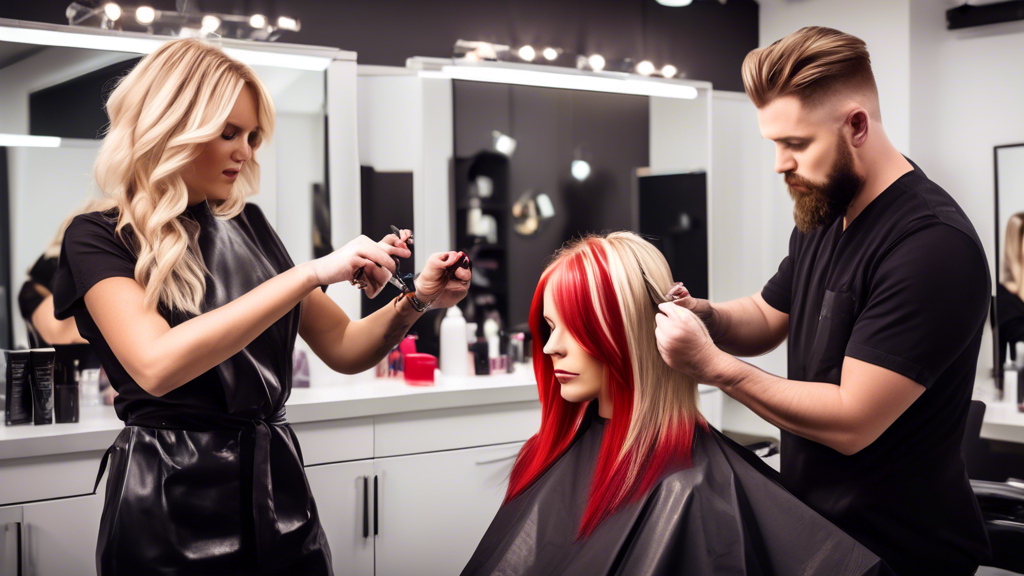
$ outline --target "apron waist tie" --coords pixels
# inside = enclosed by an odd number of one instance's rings
[[[262,555],[272,555],[278,535],[274,529],[276,523],[270,462],[271,426],[287,425],[284,406],[279,411],[266,418],[247,419],[225,414],[212,414],[181,416],[177,415],[149,416],[142,418],[129,418],[125,425],[148,428],[204,432],[229,429],[240,431],[239,446],[241,471],[242,515],[248,508],[252,509],[251,524],[257,542],[253,543],[258,564]],[[119,448],[115,444],[109,447],[102,457],[92,494],[96,494],[100,482],[106,469],[110,455]],[[243,518],[243,525],[248,524],[247,518]]]

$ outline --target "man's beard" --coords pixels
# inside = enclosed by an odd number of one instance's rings
[[[793,173],[786,173],[785,178],[791,197],[795,200],[794,216],[797,227],[802,233],[807,233],[832,222],[846,211],[854,198],[864,185],[864,180],[854,169],[852,153],[848,143],[840,138],[838,156],[829,175],[824,183],[814,183]],[[795,191],[792,186],[799,186],[807,190],[803,192]]]

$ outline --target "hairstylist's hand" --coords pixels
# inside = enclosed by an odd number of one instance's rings
[[[411,256],[411,251],[408,247],[413,244],[412,231],[407,229],[403,229],[399,231],[400,237],[394,234],[390,234],[384,237],[379,243],[386,250],[390,247],[398,248],[402,251],[400,253],[388,252],[403,258],[407,258]]]
[[[676,305],[687,309],[694,313],[704,324],[707,328],[713,339],[716,337],[717,329],[716,317],[710,301],[693,297],[686,288],[682,282],[676,282],[666,296]]]
[[[694,313],[689,310],[670,302],[659,304],[660,313],[656,317],[656,328],[655,333],[658,349],[665,362],[671,367],[689,375],[701,383],[713,383],[724,352],[715,346],[705,325]]]
[[[456,262],[461,253],[453,251],[444,253],[435,253],[430,256],[425,267],[415,282],[417,298],[425,302],[433,301],[432,308],[447,308],[456,304],[466,296],[472,275],[471,268],[457,268],[447,283],[443,283],[445,270]]]
[[[320,285],[326,285],[353,280],[357,270],[362,269],[378,283],[382,284],[388,281],[394,269],[394,263],[391,256],[407,257],[410,253],[407,247],[386,243],[387,237],[380,242],[374,242],[363,234],[328,255],[310,262]]]

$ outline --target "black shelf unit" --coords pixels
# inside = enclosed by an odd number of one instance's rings
[[[510,226],[509,189],[509,159],[505,155],[489,151],[481,151],[472,156],[455,158],[454,173],[455,177],[454,194],[456,247],[470,255],[474,263],[474,278],[464,305],[468,321],[478,322],[478,330],[482,329],[482,321],[490,310],[497,311],[503,326],[508,326],[508,270],[506,254]],[[468,220],[471,210],[479,208],[482,214],[494,217],[497,229],[497,243],[491,243],[485,237],[470,235],[468,228]],[[493,184],[491,196],[484,198],[474,195],[477,189],[475,182],[478,176],[489,178]]]

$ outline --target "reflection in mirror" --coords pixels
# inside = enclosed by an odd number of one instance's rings
[[[532,291],[549,256],[572,237],[615,230],[632,230],[644,234],[660,248],[694,294],[706,298],[708,287],[706,176],[708,161],[708,109],[705,99],[672,98],[464,80],[453,80],[454,151],[454,224],[457,248],[468,252],[474,261],[474,280],[465,304],[467,318],[480,324],[493,316],[506,331],[525,329]],[[691,224],[683,230],[679,223],[687,213]]]
[[[996,314],[998,323],[997,354],[997,380],[1008,371],[1018,372],[1024,368],[1024,143],[995,147],[995,177],[996,219],[997,225],[996,252],[999,256],[996,291]],[[1005,382],[1014,383],[1018,378],[1005,378]]]
[[[92,172],[107,121],[103,105],[119,78],[128,73],[141,57],[137,54],[78,48],[0,42],[0,204],[5,208],[0,229],[0,290],[2,294],[2,348],[37,346],[47,341],[30,327],[32,314],[47,297],[59,247],[53,245],[74,213],[97,207],[86,203],[101,197]],[[259,205],[277,231],[295,263],[312,259],[316,242],[321,252],[330,248],[330,225],[326,187],[325,80],[324,72],[265,66],[253,66],[273,97],[278,118],[274,137],[256,152],[261,168],[260,192],[249,201]],[[314,203],[325,211],[315,216]],[[26,324],[21,308],[30,321]]]

